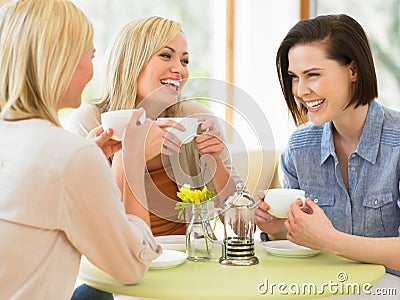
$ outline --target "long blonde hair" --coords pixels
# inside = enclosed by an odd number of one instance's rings
[[[137,90],[137,80],[140,73],[152,56],[166,45],[181,32],[181,27],[180,23],[160,17],[156,16],[133,21],[126,25],[118,32],[108,50],[108,55],[105,79],[105,89],[102,97],[99,101],[95,101],[101,112],[123,109],[127,109],[136,107]]]
[[[44,119],[58,125],[57,105],[60,98],[68,86],[75,69],[84,51],[88,49],[93,42],[93,27],[85,14],[72,3],[65,0],[19,0],[3,6],[0,11],[0,108],[1,112],[0,118],[4,120],[16,120],[36,118]]]

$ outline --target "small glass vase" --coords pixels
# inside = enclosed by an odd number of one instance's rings
[[[188,221],[188,224],[186,232],[186,252],[188,256],[187,260],[196,261],[208,261],[211,257],[212,247],[213,243],[207,239],[204,230],[203,220],[207,213],[207,202],[199,204],[194,204],[187,208],[186,209],[186,217]]]

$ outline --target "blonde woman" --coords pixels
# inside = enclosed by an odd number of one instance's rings
[[[147,156],[146,191],[153,235],[185,234],[186,224],[177,219],[177,213],[174,209],[177,198],[176,194],[180,185],[188,183],[195,187],[202,187],[206,183],[208,188],[217,192],[221,201],[235,190],[235,183],[241,180],[232,166],[220,133],[216,127],[215,117],[204,106],[192,101],[178,101],[180,93],[189,75],[188,67],[189,57],[186,39],[179,23],[159,17],[151,17],[130,22],[119,31],[109,49],[104,93],[102,99],[89,103],[85,103],[71,114],[70,129],[75,132],[84,135],[100,124],[100,114],[107,111],[143,107],[150,118],[155,119],[160,116],[192,116],[205,120],[201,128],[205,132],[188,144],[180,145],[173,136],[167,135],[166,127],[173,125],[170,121],[157,121],[163,132],[157,146],[146,150]],[[128,190],[121,162],[121,154],[117,153],[114,157],[112,167],[121,190]]]
[[[121,202],[121,196],[103,152],[95,143],[65,131],[60,127],[57,111],[62,108],[79,106],[83,89],[93,75],[92,58],[94,54],[92,25],[84,14],[68,0],[25,0],[15,1],[2,7],[0,11],[0,135],[0,235],[2,239],[0,250],[0,275],[1,297],[5,299],[70,299],[78,272],[81,255],[85,255],[92,263],[126,284],[136,283],[145,273],[152,259],[156,258],[161,251],[154,241],[148,224],[133,214],[142,209],[137,200],[132,198],[126,213]],[[143,142],[137,139],[149,129],[152,122],[148,119],[143,126],[137,126],[140,112],[133,115],[127,127],[123,145],[125,150],[130,152],[143,153]],[[126,163],[135,164],[139,170],[144,167],[145,161],[125,155]],[[140,171],[136,176],[143,176]]]

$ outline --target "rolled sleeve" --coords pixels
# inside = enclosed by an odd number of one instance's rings
[[[140,259],[145,263],[149,263],[160,255],[162,251],[160,245],[156,244],[151,230],[145,222],[140,218],[136,216],[132,215],[127,215],[131,226],[133,231],[138,231],[138,235],[141,234],[143,242],[143,248],[139,255]]]

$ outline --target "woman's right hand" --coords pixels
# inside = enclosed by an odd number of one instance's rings
[[[186,129],[180,124],[176,124],[173,120],[153,121],[147,118],[144,123],[140,125],[139,119],[140,119],[142,108],[139,112],[134,112],[126,127],[124,137],[124,147],[128,146],[141,147],[144,145],[144,152],[145,160],[148,161],[160,154],[171,155],[179,151],[180,145],[179,139],[173,134],[168,132],[165,128],[174,126],[180,129]]]
[[[110,158],[112,155],[121,150],[122,146],[121,142],[112,139],[113,131],[111,128],[104,130],[102,126],[100,125],[93,129],[88,133],[87,138],[92,140],[100,147],[107,158]]]
[[[286,218],[277,218],[269,213],[268,211],[270,207],[268,203],[264,202],[265,193],[262,191],[257,192],[258,200],[258,206],[255,211],[255,223],[260,230],[267,233],[275,239],[286,239],[286,231],[285,224]]]
[[[159,127],[163,132],[162,139],[162,153],[166,155],[171,155],[177,152],[180,152],[180,148],[182,143],[173,133],[169,132],[166,128],[173,127],[181,131],[185,131],[186,129],[183,125],[172,120],[171,119],[163,118],[164,119],[159,119],[156,121]]]
[[[176,136],[164,129],[166,127],[170,127],[173,125],[167,125],[163,122],[156,121],[152,121],[147,119],[148,121],[152,122],[149,132],[146,138],[145,145],[145,152],[146,162],[157,156],[161,153],[169,156],[179,151],[180,145],[180,141]]]

